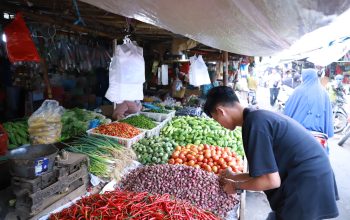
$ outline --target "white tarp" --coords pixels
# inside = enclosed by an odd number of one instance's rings
[[[342,13],[350,7],[350,0],[175,0],[99,0],[81,0],[110,12],[149,23],[195,40],[209,46],[231,52],[240,54],[260,56],[271,55],[288,48],[297,40],[305,34],[330,23],[336,16]]]

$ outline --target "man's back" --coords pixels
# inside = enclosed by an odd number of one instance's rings
[[[265,192],[272,208],[278,215],[284,219],[303,219],[307,220],[318,219],[338,216],[338,212],[335,201],[337,196],[337,192],[332,169],[327,156],[321,146],[310,133],[294,120],[282,115],[263,110],[250,111],[245,109],[245,114],[242,134],[251,176],[259,176],[269,173],[278,171],[281,178],[281,187],[271,190]]]

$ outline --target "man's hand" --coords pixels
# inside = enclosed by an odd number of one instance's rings
[[[222,178],[229,179],[233,179],[236,174],[231,170],[233,169],[226,168],[225,170],[220,173],[219,177]]]
[[[220,185],[227,194],[234,194],[236,193],[235,184],[233,180],[228,179],[220,177],[219,182],[220,180]]]

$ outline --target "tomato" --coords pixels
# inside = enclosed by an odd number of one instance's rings
[[[221,155],[222,159],[223,157],[224,159],[228,157],[227,153],[225,152]]]
[[[195,163],[194,167],[200,169],[201,168],[200,165],[196,164]]]
[[[190,166],[194,166],[195,165],[195,161],[191,160],[188,162],[189,167]]]
[[[206,165],[205,170],[209,172],[213,171],[212,170],[212,168],[208,165]]]
[[[187,157],[188,160],[195,160],[196,159],[192,154],[188,154]]]
[[[206,150],[210,149],[210,146],[205,144],[204,145],[204,149]]]
[[[182,147],[180,146],[178,146],[174,149],[177,151],[181,151]]]
[[[206,152],[204,156],[206,156],[204,157],[208,159],[211,158],[211,154],[207,152]]]
[[[183,160],[179,158],[175,159],[175,162],[179,164],[182,164],[183,162]]]
[[[202,145],[201,143],[198,147],[198,150],[201,151],[204,149],[203,143]]]
[[[219,161],[220,157],[217,155],[215,155],[212,157],[214,161]]]
[[[234,160],[230,161],[227,165],[231,167],[232,167],[236,166],[236,162],[237,161]]]
[[[208,162],[208,165],[212,167],[213,165],[214,167],[214,163],[212,162]]]
[[[194,155],[198,154],[198,150],[196,149],[192,149],[191,152],[192,155]]]
[[[229,147],[225,147],[224,150],[226,152],[231,152],[231,151]]]
[[[173,158],[178,158],[180,153],[180,151],[174,151],[172,155]]]
[[[197,162],[197,165],[201,166],[203,163],[204,162]]]
[[[206,168],[208,165],[204,163],[201,165],[201,168],[206,169]]]
[[[219,172],[218,171],[218,167],[216,166],[212,166],[212,171],[215,173]]]
[[[204,157],[203,155],[197,155],[197,160],[199,161],[203,161]]]
[[[170,164],[175,164],[175,159],[171,159],[167,162]]]
[[[217,148],[214,146],[210,146],[210,150],[215,150]]]
[[[230,166],[233,172],[237,172],[238,171],[236,167],[234,166]]]
[[[225,170],[227,167],[227,166],[228,165],[224,164],[220,166],[222,167],[221,168]]]
[[[231,156],[227,156],[225,159],[226,162],[230,162],[234,160],[233,159]]]
[[[215,150],[211,150],[211,154],[212,156],[216,155],[216,151]]]
[[[206,157],[204,160],[203,158],[203,163],[208,163],[208,159]]]

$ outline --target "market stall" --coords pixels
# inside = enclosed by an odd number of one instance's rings
[[[4,177],[1,183],[0,198],[0,219],[123,219],[127,218],[144,219],[211,219],[244,220],[245,193],[227,194],[220,185],[219,175],[227,169],[239,174],[247,171],[247,162],[244,154],[241,129],[228,130],[202,112],[202,105],[209,89],[222,84],[235,87],[238,79],[247,77],[248,67],[254,68],[255,57],[224,52],[175,33],[188,34],[177,25],[173,27],[167,17],[159,26],[166,27],[174,33],[149,24],[152,20],[142,23],[127,8],[119,13],[129,17],[113,14],[80,1],[64,0],[59,4],[38,0],[20,2],[6,1],[0,8],[4,16],[0,19],[5,35],[11,38],[1,41],[0,57],[5,79],[0,82],[0,121],[0,170]],[[301,32],[286,42],[283,35],[278,36],[270,26],[265,26],[270,17],[261,20],[253,29],[264,29],[262,46],[257,45],[254,36],[247,42],[254,42],[252,49],[243,44],[238,47],[230,41],[234,39],[243,39],[242,36],[219,42],[217,37],[209,38],[195,34],[192,38],[219,48],[252,54],[258,50],[265,54],[288,46]],[[246,4],[232,3],[230,8],[242,15],[238,20],[247,21],[245,8],[256,9],[249,0]],[[340,14],[345,9],[333,8],[332,14]],[[116,9],[103,4],[95,4],[110,11]],[[211,3],[207,5],[196,2],[188,5],[208,7]],[[270,35],[276,40],[276,45],[271,45]],[[316,24],[307,26],[312,30],[320,25]],[[135,3],[137,14],[141,5]],[[260,10],[253,10],[259,12],[260,18],[265,16]],[[312,18],[316,20],[324,15],[316,15]],[[163,20],[166,12],[158,14]],[[254,23],[250,16],[247,24]],[[153,11],[147,4],[147,12]],[[286,11],[294,9],[290,4]],[[304,13],[299,13],[301,17],[304,22]],[[276,26],[275,31],[284,29]],[[252,33],[244,28],[244,33]],[[184,10],[182,14],[190,15]],[[230,22],[235,19],[224,19]],[[25,37],[25,43],[20,40]]]
[[[12,150],[9,155],[11,166],[12,181],[16,180],[16,185],[11,184],[11,188],[20,187],[28,188],[32,194],[20,194],[14,191],[13,204],[8,209],[7,216],[17,216],[24,219],[28,217],[35,218],[52,219],[56,217],[63,218],[72,211],[77,219],[81,213],[73,203],[71,208],[67,208],[63,202],[68,197],[75,193],[75,198],[85,197],[77,203],[88,207],[97,197],[118,203],[114,195],[126,196],[137,195],[147,192],[153,195],[155,200],[160,199],[170,205],[174,202],[174,208],[164,210],[162,215],[176,216],[183,212],[187,215],[203,215],[203,219],[215,219],[219,218],[238,219],[239,208],[241,197],[237,195],[228,195],[219,188],[218,174],[228,167],[235,172],[242,172],[244,168],[244,158],[240,130],[234,131],[227,130],[211,119],[205,117],[191,116],[175,116],[175,111],[165,109],[156,111],[145,108],[140,114],[132,115],[120,121],[109,121],[99,114],[79,109],[59,111],[60,107],[47,100],[28,120],[5,124],[6,129],[22,128],[28,124],[26,136],[27,143],[37,142],[42,145],[37,145],[15,148],[25,141],[17,141],[24,131],[8,133],[10,137]],[[18,173],[21,168],[18,164],[20,154],[25,148],[27,153],[34,150],[38,153],[28,153],[26,160],[32,161],[28,166],[29,171]],[[91,185],[96,194],[106,183],[111,192],[87,197],[83,189]],[[103,214],[99,211],[102,206],[107,206],[97,202],[87,218]],[[154,216],[155,212],[151,210],[139,213],[130,210],[129,215],[141,216],[145,215]],[[65,184],[55,185],[66,179],[73,186],[62,194]],[[194,205],[190,212],[175,208],[189,203]],[[44,180],[48,182],[38,188],[32,184]],[[27,198],[33,198],[30,206],[22,203]],[[42,198],[44,202],[49,197],[53,199],[44,203],[38,203],[36,199]],[[81,159],[63,163],[73,157],[81,157]],[[46,146],[52,146],[54,151],[46,152]],[[74,121],[69,120],[69,115],[74,115]],[[44,168],[46,163],[51,164],[48,169]],[[212,195],[208,194],[207,189],[212,189]],[[57,173],[67,173],[67,177]],[[128,210],[127,205],[119,203]],[[75,179],[84,175],[84,179]],[[53,215],[47,215],[55,210]],[[58,126],[53,123],[63,124]],[[76,191],[81,191],[79,196]],[[42,194],[49,191],[52,193]]]

